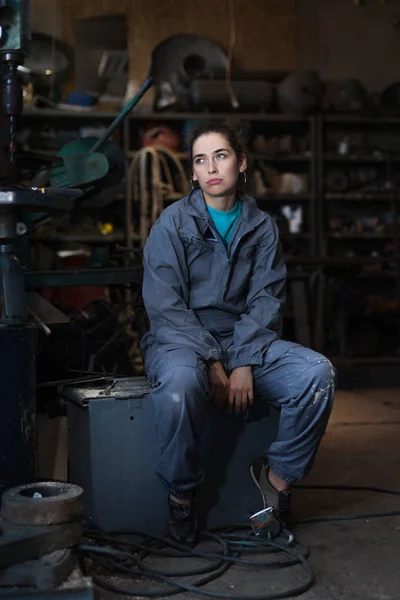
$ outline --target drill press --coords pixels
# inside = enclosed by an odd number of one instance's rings
[[[37,330],[35,324],[27,321],[28,311],[21,265],[13,250],[13,242],[17,236],[17,225],[22,215],[27,212],[48,214],[57,211],[71,211],[75,199],[81,197],[98,177],[93,177],[90,159],[104,144],[153,83],[151,78],[147,79],[138,94],[127,104],[102,137],[96,140],[89,153],[82,149],[72,152],[73,156],[60,154],[64,163],[73,158],[80,168],[73,170],[74,178],[67,177],[67,187],[63,179],[52,183],[58,188],[33,189],[16,186],[17,174],[15,155],[15,131],[17,118],[22,111],[23,97],[17,69],[29,52],[29,0],[0,0],[0,72],[1,92],[0,103],[0,494],[5,488],[31,482],[35,477],[36,466],[35,381],[35,361]],[[132,283],[132,267],[129,276]],[[70,184],[80,188],[72,189]],[[78,148],[83,147],[80,140]]]
[[[15,138],[16,118],[21,114],[23,106],[23,99],[22,88],[17,73],[18,66],[24,62],[24,58],[29,54],[30,37],[29,26],[29,0],[0,0],[0,58],[2,66],[2,102],[3,122],[8,120],[9,128],[9,162],[13,165],[15,161]]]
[[[23,94],[17,71],[18,65],[22,63],[29,50],[29,2],[25,0],[0,0],[0,69],[2,89],[0,107],[0,399],[0,493],[6,488],[33,481],[36,474],[36,450],[35,359],[37,332],[36,325],[27,321],[28,311],[25,293],[22,268],[18,259],[13,252],[13,242],[17,235],[17,223],[25,212],[48,212],[72,209],[73,199],[52,194],[52,190],[23,188],[15,185],[17,174],[15,159],[15,134],[16,120],[23,108]]]

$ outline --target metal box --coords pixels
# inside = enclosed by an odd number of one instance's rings
[[[67,388],[65,394],[68,415],[69,481],[85,489],[85,513],[88,523],[106,531],[129,529],[157,534],[166,533],[167,511],[167,492],[154,472],[160,454],[159,445],[155,430],[151,388],[145,378],[129,378],[118,381],[107,389],[107,383]],[[247,418],[210,408],[201,446],[201,451],[206,477],[199,491],[200,522],[204,528],[246,521],[250,514],[263,507],[260,495],[250,476],[249,468],[253,460],[263,454],[275,437],[278,421],[278,412],[261,403],[256,403],[248,413]]]

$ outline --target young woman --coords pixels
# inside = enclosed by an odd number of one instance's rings
[[[204,480],[198,452],[208,403],[237,412],[244,411],[253,404],[255,396],[281,409],[278,437],[268,450],[264,461],[258,461],[251,466],[252,476],[262,495],[265,506],[273,506],[282,519],[287,517],[293,484],[309,472],[329,418],[334,396],[335,376],[333,367],[327,358],[309,349],[281,339],[282,311],[286,273],[276,224],[269,215],[258,208],[254,199],[241,192],[246,176],[247,160],[245,148],[235,131],[224,124],[201,125],[192,133],[191,150],[194,188],[190,194],[165,210],[153,227],[145,247],[143,296],[151,328],[142,341],[146,374],[155,388],[152,394],[162,455],[156,471],[169,490],[169,530],[172,537],[181,542],[194,543],[196,535],[195,489]]]

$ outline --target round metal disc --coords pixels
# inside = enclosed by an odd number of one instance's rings
[[[67,483],[49,482],[42,482],[15,487],[5,491],[1,500],[1,516],[4,520],[17,525],[46,525],[67,523],[81,519],[83,512],[83,489],[78,486]]]

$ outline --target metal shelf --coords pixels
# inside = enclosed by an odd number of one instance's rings
[[[392,257],[365,257],[361,256],[347,257],[321,256],[298,256],[294,257],[288,257],[287,262],[298,262],[299,265],[333,266],[340,266],[342,267],[358,265],[379,265],[385,263],[394,263],[396,262],[400,264],[400,258]]]
[[[342,124],[348,126],[360,126],[358,125],[367,126],[391,126],[395,125],[400,126],[400,118],[392,117],[373,117],[345,114],[325,114],[323,117],[323,122],[331,125],[338,124],[338,125]]]
[[[256,152],[250,152],[251,156],[253,160],[263,160],[268,162],[281,163],[301,163],[308,164],[312,160],[311,156],[291,154],[283,155],[285,154],[272,154]]]
[[[312,160],[311,157],[306,156],[302,155],[276,155],[264,153],[254,152],[249,151],[249,154],[253,160],[263,160],[267,162],[280,163],[295,163],[308,164]],[[173,154],[180,159],[184,160],[189,159],[190,155],[188,152],[174,152]],[[139,151],[129,151],[128,154],[129,157],[133,157],[137,155]]]
[[[189,153],[185,152],[172,152],[173,155],[178,158],[182,160],[189,159],[190,156]],[[136,150],[137,151],[128,151],[127,153],[130,158],[134,158],[140,151]]]
[[[127,119],[134,120],[222,120],[234,117],[245,120],[252,121],[260,121],[272,123],[301,123],[308,124],[313,117],[301,115],[281,114],[257,112],[251,113],[221,112],[219,113],[207,112],[148,112],[133,110]]]
[[[386,272],[378,271],[376,272],[370,271],[368,272],[363,272],[358,274],[357,277],[360,279],[385,279],[390,280],[397,279],[397,273],[395,272]]]
[[[168,121],[175,120],[221,120],[233,117],[246,120],[261,121],[272,123],[307,123],[314,117],[299,115],[267,113],[259,112],[249,113],[223,112],[216,113],[210,112],[158,112],[138,110],[133,110],[127,118],[127,120],[161,120]],[[50,118],[54,117],[61,118],[72,118],[113,119],[119,114],[118,111],[101,111],[96,109],[88,111],[72,111],[57,109],[28,109],[23,111],[21,117],[34,118]]]
[[[314,116],[291,114],[254,112],[250,113],[231,112],[190,112],[186,111],[182,112],[159,112],[139,110],[136,109],[131,112],[127,119],[136,120],[159,120],[214,119],[225,119],[231,117],[236,117],[242,119],[275,123],[308,123]],[[84,118],[114,119],[119,113],[118,111],[104,111],[96,109],[85,111],[66,110],[46,108],[41,109],[36,108],[32,109],[25,109],[20,117],[37,118],[45,117]],[[346,115],[328,114],[323,116],[323,122],[329,124],[358,125],[387,126],[400,125],[400,118],[390,117],[378,117],[376,118],[353,115]]]
[[[388,233],[372,232],[350,233],[343,233],[337,234],[328,232],[327,236],[329,239],[342,240],[382,240],[394,238],[393,234]]]
[[[264,202],[272,201],[277,202],[287,202],[291,203],[306,202],[311,200],[313,196],[310,194],[267,194],[260,196],[258,195],[253,197],[257,200],[255,201]]]
[[[353,163],[374,163],[383,164],[388,162],[388,158],[384,156],[362,155],[358,155],[342,156],[331,153],[323,155],[324,160],[328,162]],[[400,157],[397,157],[392,160],[400,161]]]
[[[381,201],[390,201],[395,200],[397,196],[400,197],[400,190],[396,190],[391,193],[358,193],[325,193],[323,196],[325,200],[332,201],[349,201],[353,202],[372,201],[378,202]]]
[[[134,284],[138,285],[142,285],[143,267],[140,265],[132,265],[128,267],[96,268],[88,268],[64,270],[28,271],[23,271],[25,286],[34,288],[41,287],[88,286],[104,286]]]
[[[40,234],[31,236],[30,239],[32,242],[51,243],[70,243],[95,244],[97,245],[118,243],[124,241],[125,237],[124,231],[120,230],[119,230],[107,235],[103,235],[99,233],[60,233],[53,235]]]
[[[52,118],[54,117],[58,118],[97,119],[113,119],[119,115],[118,111],[101,111],[97,110],[85,111],[70,111],[58,109],[30,109],[23,111],[20,118]]]

